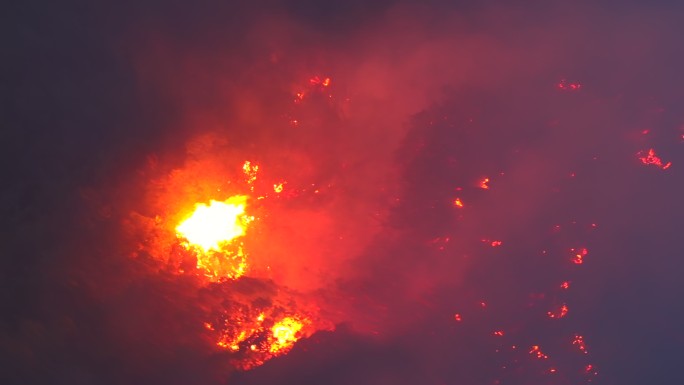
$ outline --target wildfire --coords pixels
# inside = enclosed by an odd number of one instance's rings
[[[528,353],[534,357],[538,359],[548,359],[549,357],[541,351],[540,347],[537,345],[535,345],[531,347]]]
[[[561,90],[572,91],[579,91],[581,88],[582,86],[583,85],[577,82],[571,82],[565,79],[561,79],[559,83],[557,84],[557,88]]]
[[[245,214],[247,196],[233,196],[222,202],[211,200],[208,205],[203,203],[196,204],[194,211],[176,227],[177,236],[182,240],[182,244],[185,248],[197,252],[197,268],[205,270],[208,276],[218,279],[225,278],[236,278],[244,274],[247,267],[246,258],[241,242],[236,242],[236,239],[245,235],[248,225],[254,218]]]
[[[551,311],[547,312],[547,316],[550,318],[564,318],[567,314],[569,310],[568,306],[564,303],[557,311],[553,312]]]
[[[307,318],[300,316],[273,317],[272,309],[267,310],[270,315],[261,312],[257,315],[246,309],[239,310],[235,309],[231,312],[225,313],[222,321],[224,325],[217,330],[219,337],[216,346],[241,355],[236,364],[243,369],[247,370],[259,365],[272,358],[289,352],[300,338],[304,336],[305,328],[313,323]],[[217,329],[215,329],[207,329],[213,331]]]
[[[576,346],[579,351],[585,354],[589,354],[588,353],[583,335],[575,334],[572,343],[572,345]]]
[[[269,351],[272,353],[284,352],[290,350],[294,344],[300,337],[300,332],[304,325],[299,319],[292,317],[286,317],[272,326],[271,330],[272,336]]]
[[[246,178],[247,183],[250,184],[254,183],[256,181],[258,172],[259,170],[259,166],[255,164],[254,165],[249,161],[245,161],[242,168]]]
[[[641,162],[645,165],[653,165],[663,170],[667,169],[673,164],[670,162],[664,163],[660,157],[655,154],[655,150],[651,148],[647,151],[640,151],[637,156]]]
[[[573,254],[571,261],[575,264],[579,265],[584,263],[584,259],[583,259],[588,253],[588,249],[584,248],[574,249],[574,248],[570,250]]]

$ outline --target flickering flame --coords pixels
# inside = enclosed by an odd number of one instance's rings
[[[245,234],[246,226],[249,221],[245,215],[245,208],[246,196],[234,196],[223,202],[211,200],[209,205],[202,203],[196,204],[195,211],[176,228],[177,233],[187,240],[189,245],[201,248],[205,252],[212,250],[217,251],[221,251],[221,245]]]
[[[176,227],[177,236],[181,239],[184,247],[197,253],[197,268],[205,270],[208,276],[216,279],[229,278],[236,278],[244,274],[247,267],[245,254],[241,243],[235,240],[245,235],[248,224],[254,219],[245,213],[247,196],[233,196],[222,202],[211,200],[208,205],[203,203],[196,204],[194,211]]]
[[[274,322],[272,318],[261,311],[256,317],[239,312],[235,313],[227,313],[219,332],[219,338],[217,342],[217,346],[235,353],[250,353],[235,364],[245,370],[261,365],[266,361],[275,357],[289,352],[300,338],[304,336],[303,329],[312,322],[308,318],[299,315],[284,317]]]
[[[300,337],[299,333],[304,326],[303,322],[293,317],[287,317],[274,324],[271,329],[272,335],[272,342],[269,351],[273,353],[288,351]]]

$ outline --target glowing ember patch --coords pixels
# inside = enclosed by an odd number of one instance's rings
[[[589,364],[585,366],[585,373],[591,375],[597,375],[598,373],[595,369],[593,365],[591,364]]]
[[[272,353],[276,353],[289,350],[300,337],[299,333],[304,326],[303,322],[293,317],[286,317],[273,325],[271,329],[272,335],[272,341],[269,350]]]
[[[458,313],[457,312],[454,316],[455,321],[460,322],[462,321],[462,316]]]
[[[454,201],[454,206],[459,208],[463,208],[464,206],[464,205],[460,198],[456,198]]]
[[[274,184],[273,187],[275,193],[280,193],[282,192],[284,187],[284,183],[280,183],[278,184]]]
[[[502,330],[498,330],[493,332],[493,335],[498,336],[504,336],[504,331]]]
[[[547,314],[549,318],[562,318],[566,316],[569,310],[568,306],[564,303],[557,311],[553,312],[549,311]]]
[[[478,187],[482,189],[488,189],[490,188],[488,184],[490,181],[490,179],[486,177],[479,181]]]
[[[575,333],[572,343],[573,346],[576,346],[579,351],[585,354],[589,354],[588,353],[585,342],[584,343],[584,338],[582,335],[576,334]]]
[[[548,359],[548,356],[542,352],[539,346],[537,345],[535,345],[530,348],[529,354],[538,359]]]
[[[557,85],[558,89],[569,91],[576,91],[580,90],[582,86],[580,83],[574,82],[569,82],[565,79],[562,79]]]
[[[495,241],[492,241],[491,244],[492,247],[497,247],[502,245],[502,241],[498,241],[499,240]]]
[[[308,80],[312,86],[318,86],[327,87],[331,84],[331,79],[328,77],[322,78],[322,80],[319,76],[315,76]]]
[[[581,264],[585,263],[583,258],[588,254],[588,250],[585,248],[581,248],[579,249],[571,249],[571,251],[574,254],[571,260],[575,264]]]
[[[565,281],[561,283],[560,288],[563,289],[569,289],[570,286],[570,282],[569,281]]]
[[[663,170],[668,169],[672,164],[671,162],[663,163],[660,157],[656,156],[654,149],[651,148],[650,150],[637,152],[637,156],[641,162],[645,165],[653,165]]]
[[[245,161],[242,168],[244,173],[247,178],[247,182],[248,184],[252,184],[257,179],[257,175],[259,168],[259,166],[255,164],[254,165],[249,161]]]

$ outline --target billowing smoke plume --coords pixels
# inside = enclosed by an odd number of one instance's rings
[[[630,5],[617,9],[592,5],[532,4],[525,5],[388,2],[321,5],[315,2],[269,2],[269,6],[242,5],[209,1],[191,5],[121,3],[113,6],[71,5],[63,9],[17,10],[27,25],[11,24],[38,51],[16,48],[35,67],[34,74],[12,65],[14,97],[6,121],[23,145],[6,151],[14,184],[3,193],[12,238],[5,242],[12,260],[2,277],[19,296],[5,295],[3,302],[10,311],[0,340],[15,368],[9,374],[10,383],[370,383],[575,383],[607,378],[629,380],[648,373],[617,370],[641,358],[614,348],[624,337],[605,328],[622,320],[630,299],[643,306],[648,296],[625,289],[655,244],[672,253],[675,233],[647,223],[682,224],[670,210],[683,188],[678,183],[683,118],[677,110],[683,87],[676,73],[684,58],[674,47],[679,10]],[[251,268],[241,279],[207,283],[194,270],[194,262],[180,245],[174,229],[195,203],[246,193],[255,222],[244,240]],[[216,346],[222,330],[277,320],[295,312],[307,318],[309,328],[290,353],[273,359],[250,352],[267,337],[259,331],[233,350]],[[650,310],[656,312],[679,287],[664,255],[652,268],[667,296]],[[654,147],[673,167],[663,170],[640,163],[637,153]],[[245,160],[260,167],[254,181],[244,172]],[[655,325],[649,318],[638,315],[632,325]],[[672,323],[661,319],[662,333],[671,332]]]

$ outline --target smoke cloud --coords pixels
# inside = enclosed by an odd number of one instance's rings
[[[682,89],[678,73],[684,58],[677,48],[681,10],[666,4],[610,6],[529,2],[517,6],[492,2],[352,2],[270,1],[262,5],[202,1],[196,4],[122,2],[111,6],[85,4],[17,6],[6,23],[16,37],[11,40],[3,113],[3,173],[8,184],[2,189],[4,314],[0,332],[6,383],[216,384],[289,383],[373,384],[454,383],[642,383],[677,374],[672,362],[650,359],[634,346],[648,346],[666,357],[676,357],[682,335],[676,326],[679,256],[677,203],[681,197]],[[195,275],[178,273],[193,267],[179,247],[173,228],[195,203],[250,192],[256,229],[245,238],[252,269],[240,280],[208,285]],[[205,326],[227,315],[264,311],[276,317],[295,310],[310,317],[315,328],[287,354],[244,372],[239,367],[244,354],[218,349],[214,333]],[[651,147],[673,166],[666,170],[642,164],[635,154]],[[260,165],[257,182],[247,184],[242,168],[245,160]],[[589,355],[578,349],[577,334],[587,339]],[[566,318],[552,319],[562,304],[570,308]]]

